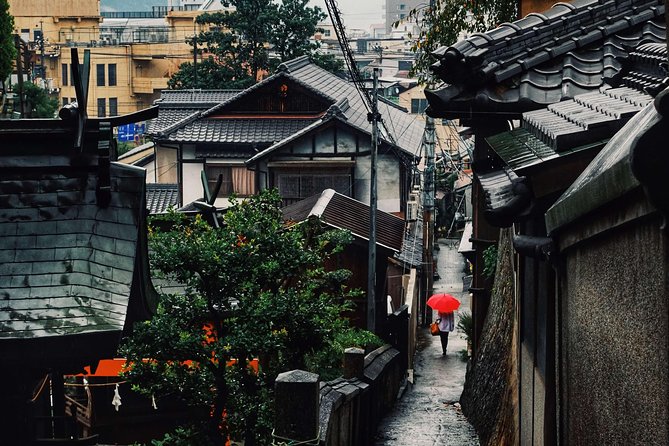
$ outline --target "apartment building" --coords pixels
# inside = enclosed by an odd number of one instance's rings
[[[194,21],[201,11],[182,6],[145,13],[117,13],[112,17],[105,17],[101,14],[98,0],[9,0],[10,12],[14,17],[16,31],[30,46],[35,53],[32,79],[47,89],[63,105],[75,100],[75,93],[72,80],[70,47],[80,47],[80,59],[84,48],[90,51],[91,70],[87,111],[90,116],[110,116],[128,113],[150,106],[160,95],[160,90],[167,88],[167,82],[170,76],[177,71],[180,64],[192,60],[191,46],[186,43],[187,38],[202,29]]]

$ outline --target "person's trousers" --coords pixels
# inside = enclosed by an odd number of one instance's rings
[[[440,337],[442,348],[442,352],[445,356],[447,350],[449,333],[448,331],[440,331]]]

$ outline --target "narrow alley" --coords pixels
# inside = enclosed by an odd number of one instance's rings
[[[466,350],[466,341],[463,333],[457,328],[449,337],[448,351],[446,356],[442,356],[439,337],[430,336],[429,328],[419,328],[417,347],[413,376],[410,380],[404,393],[397,402],[395,408],[380,424],[377,432],[375,446],[407,445],[418,446],[478,446],[479,442],[475,432],[462,413],[458,402],[464,385],[466,366],[466,362],[461,359],[462,352]],[[463,258],[457,251],[457,242],[442,239],[438,241],[440,249],[434,253],[437,260],[437,270],[440,277],[434,284],[434,293],[446,292],[461,300],[461,306],[456,315],[456,324],[460,313],[471,312],[468,293],[463,292],[462,278],[463,274]]]

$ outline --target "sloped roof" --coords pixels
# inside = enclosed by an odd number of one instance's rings
[[[572,167],[572,173],[553,170],[553,186],[542,191],[534,191],[535,198],[548,191],[555,192],[567,186],[581,171],[573,172],[573,167],[590,160],[602,149],[611,137],[654,99],[649,92],[656,93],[664,87],[660,65],[666,58],[667,50],[665,44],[642,44],[621,61],[622,70],[610,82],[618,82],[622,86],[615,88],[604,87],[598,91],[576,96],[573,100],[559,102],[541,110],[527,112],[522,115],[522,128],[487,137],[487,142],[506,167],[479,176],[486,195],[486,214],[492,224],[509,224],[522,209],[520,205],[529,206],[527,192],[518,186],[518,180],[509,175],[510,170],[514,175],[538,175],[555,167],[556,163],[569,163]],[[568,178],[568,183],[561,185]]]
[[[262,116],[222,119],[199,119],[170,133],[167,140],[172,141],[187,142],[232,143],[267,145],[283,139],[289,136],[316,121],[316,119],[292,118],[273,118]]]
[[[159,112],[158,117],[148,122],[147,129],[147,133],[153,135],[157,135],[169,128],[173,124],[182,121],[190,116],[195,116],[208,109],[237,95],[241,90],[204,90],[195,89],[191,90],[165,90],[161,91],[161,96],[155,103],[159,108]]]
[[[615,200],[626,195],[631,191],[641,186],[643,180],[647,195],[652,200],[660,196],[662,200],[657,201],[655,205],[666,207],[666,177],[667,157],[666,153],[667,119],[669,112],[669,89],[657,97],[654,104],[649,104],[629,121],[608,143],[581,174],[546,213],[546,226],[549,234],[558,231],[563,227]],[[649,135],[649,140],[642,140]]]
[[[271,83],[282,79],[291,80],[332,105],[344,99],[348,101],[348,108],[344,112],[346,123],[366,133],[371,135],[371,125],[367,119],[367,110],[361,96],[353,84],[325,70],[310,62],[307,55],[281,64],[276,74],[269,77],[238,94],[229,98],[205,111],[194,111],[190,115],[183,114],[181,121],[160,122],[160,137],[172,141],[240,142],[238,140],[225,134],[230,130],[221,122],[239,118],[227,117],[220,119],[215,115],[223,113],[234,103],[238,103]],[[420,145],[423,129],[415,116],[410,115],[392,103],[381,99],[379,103],[379,109],[384,121],[386,130],[382,130],[382,138],[403,150],[413,154]],[[263,132],[255,128],[255,123],[237,124],[249,126],[241,141],[246,143],[261,142],[275,143],[284,139],[317,121],[321,116],[314,116],[313,120],[306,119],[294,120],[278,117],[273,132]],[[258,121],[260,117],[243,118]],[[264,117],[270,122],[275,117]]]
[[[0,314],[0,342],[4,339],[37,338],[100,332],[121,332],[125,325],[138,250],[139,230],[144,212],[144,192],[145,170],[113,162],[111,169],[112,192],[110,205],[105,208],[98,206],[96,197],[97,175],[97,160],[93,157],[72,157],[66,153],[36,156],[11,154],[0,154],[0,168],[3,173],[0,179],[0,284],[2,303]]]
[[[333,227],[350,231],[354,236],[369,241],[369,230],[370,222],[368,205],[336,192],[331,189],[327,189],[323,192],[283,208],[283,215],[285,221],[300,222],[305,220],[312,216],[316,216],[321,218],[323,222]],[[378,210],[376,214],[377,228],[377,244],[398,253],[402,245],[404,226],[404,220],[391,214]]]
[[[446,84],[438,89],[425,91],[430,104],[428,112],[436,116],[456,116],[465,117],[489,113],[518,113],[535,109],[588,92],[596,91],[620,71],[622,57],[627,55],[630,49],[645,43],[665,43],[664,4],[662,0],[617,1],[613,0],[575,0],[570,3],[559,3],[541,14],[533,13],[512,23],[506,23],[485,33],[478,33],[450,47],[442,47],[434,53],[439,60],[434,66],[434,71]]]
[[[146,203],[150,214],[154,214],[165,213],[170,208],[178,208],[178,184],[146,183]]]
[[[371,135],[372,127],[367,118],[367,111],[362,98],[353,84],[309,62],[308,57],[304,56],[281,64],[280,69],[286,70],[291,76],[311,86],[330,98],[333,104],[344,98],[348,99],[348,109],[344,111],[348,123]],[[395,142],[397,146],[413,154],[421,143],[424,127],[416,120],[416,116],[410,115],[394,104],[388,101],[379,100],[379,111],[383,118],[388,135],[382,131],[382,136],[386,141]]]

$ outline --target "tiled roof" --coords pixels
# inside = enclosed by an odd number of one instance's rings
[[[233,143],[267,145],[279,141],[313,123],[316,119],[251,117],[247,118],[231,118],[227,119],[209,118],[199,119],[174,131],[166,139],[170,141],[179,142]]]
[[[157,135],[167,129],[172,125],[183,120],[188,117],[203,112],[220,103],[228,100],[238,94],[241,90],[163,90],[160,97],[156,102],[159,108],[159,116],[148,123],[147,132],[152,135]]]
[[[319,91],[330,98],[333,104],[344,98],[348,99],[349,108],[344,112],[348,123],[371,135],[371,124],[367,119],[367,111],[360,95],[353,84],[309,62],[307,58],[303,57],[282,64],[282,68],[286,70],[291,76]],[[388,135],[382,131],[383,138],[389,141],[395,141],[399,147],[411,153],[415,153],[422,141],[423,127],[415,116],[408,114],[390,102],[379,101],[379,110],[383,118]]]
[[[5,152],[0,155],[0,247],[0,341],[7,339],[43,338],[84,333],[121,332],[125,326],[137,256],[139,231],[144,213],[144,192],[145,170],[116,163],[111,166],[111,203],[107,208],[98,206],[96,197],[97,175],[97,158],[89,155],[74,156],[67,152],[58,153],[50,146],[48,155],[12,154]]]
[[[519,128],[511,131],[495,135],[485,138],[487,142],[508,168],[519,174],[528,169],[558,158],[567,156],[580,151],[599,148],[603,147],[606,142],[606,139],[599,140],[585,145],[576,147],[558,152],[524,128]]]
[[[301,222],[314,215],[320,217],[323,222],[333,227],[350,231],[355,236],[369,241],[369,206],[363,203],[339,193],[331,189],[327,189],[321,193],[283,208],[284,221]],[[378,210],[376,214],[377,228],[377,244],[397,252],[401,250],[404,228],[404,220],[391,214]]]
[[[546,225],[548,233],[553,233],[563,227],[621,197],[640,187],[643,179],[645,193],[653,201],[657,192],[662,199],[654,204],[659,207],[663,206],[666,213],[666,154],[667,118],[657,111],[662,111],[665,115],[669,115],[669,91],[665,91],[663,105],[659,105],[660,95],[656,100],[656,106],[650,104],[632,118],[608,143],[593,160],[590,164],[546,213]],[[650,136],[649,140],[643,140],[646,134]]]
[[[178,208],[178,184],[172,184],[146,183],[146,203],[150,214],[164,213],[170,208]]]
[[[227,100],[237,95],[242,90],[207,90],[196,89],[192,90],[165,90],[161,91],[161,96],[157,103],[158,105],[169,104],[188,104],[201,103],[214,105]]]
[[[621,57],[627,55],[630,49],[645,43],[661,43],[665,41],[664,4],[662,0],[619,1],[615,0],[575,0],[571,3],[559,3],[541,14],[533,13],[513,23],[507,23],[485,33],[478,33],[450,47],[442,47],[435,54],[439,60],[435,67],[435,73],[448,84],[436,90],[426,91],[432,113],[439,116],[470,116],[480,113],[517,113],[535,109],[588,92],[595,91],[604,85],[605,80],[614,77],[621,69]]]
[[[168,108],[159,106],[159,113],[158,117],[148,122],[147,127],[147,133],[154,135],[158,135],[159,133],[164,131],[176,122],[179,122],[190,116],[196,115],[198,113],[203,109],[199,108],[190,107],[186,108]]]
[[[252,94],[269,83],[284,78],[295,82],[332,105],[346,98],[349,107],[344,111],[347,124],[371,135],[371,125],[367,119],[367,111],[360,95],[353,84],[309,62],[309,58],[305,56],[281,64],[277,73],[267,78],[235,96],[228,99],[203,112],[197,112],[185,117],[181,122],[174,121],[171,125],[161,127],[162,137],[171,141],[188,142],[202,141],[217,142],[263,142],[274,143],[284,139],[319,119],[288,122],[286,129],[279,129],[277,122],[274,131],[258,129],[253,124],[237,122],[233,125],[242,126],[247,125],[252,127],[241,127],[235,137],[227,134],[236,131],[225,126],[221,122],[239,118],[216,119],[216,114],[222,113],[236,101],[242,101],[245,96]],[[384,139],[395,144],[399,148],[413,154],[420,146],[423,128],[416,118],[390,102],[380,100],[379,106],[385,125],[381,132]],[[290,121],[280,117],[277,121]]]
[[[653,100],[652,96],[640,89],[655,93],[663,88],[662,72],[659,63],[666,60],[667,49],[665,44],[643,44],[622,60],[623,70],[610,82],[624,85],[617,88],[602,88],[598,91],[578,95],[574,99],[550,105],[545,109],[522,113],[522,128],[487,137],[486,141],[506,167],[481,176],[481,183],[489,200],[486,201],[486,214],[493,217],[509,210],[509,203],[514,191],[512,178],[508,174],[509,170],[518,175],[540,175],[542,170],[548,171],[567,156],[573,168],[576,156],[581,162],[592,159],[619,130]],[[569,174],[561,172],[561,177],[553,177],[551,192],[561,190],[573,181],[579,172]],[[508,215],[503,221],[507,224],[513,219]],[[536,189],[534,193],[537,198],[540,194]],[[562,185],[568,177],[568,182]]]
[[[576,96],[573,100],[560,102],[550,105],[545,109],[529,112],[523,114],[523,127],[536,136],[555,151],[562,151],[601,140],[610,138],[618,130],[633,116],[653,100],[649,95],[629,87],[621,88],[612,88]]]

